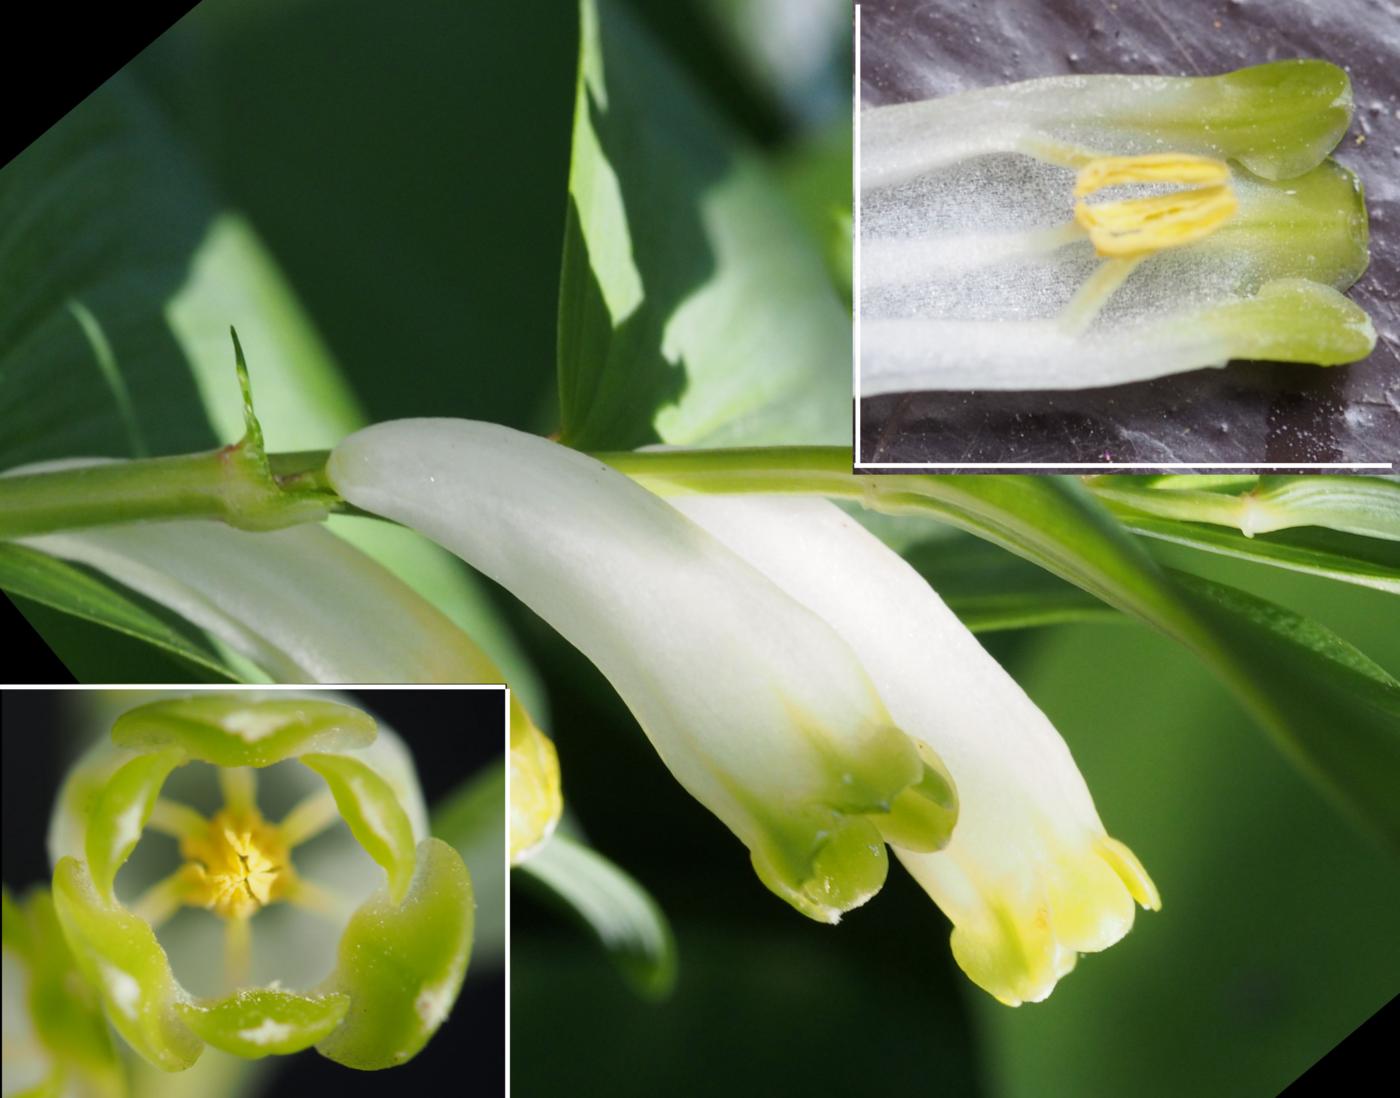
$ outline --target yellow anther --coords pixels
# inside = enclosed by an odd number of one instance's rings
[[[255,809],[239,811],[225,809],[212,818],[205,833],[188,837],[181,842],[181,851],[187,862],[182,871],[185,902],[206,907],[226,918],[245,919],[282,896],[294,881],[289,849],[276,828],[266,823]]]
[[[1075,221],[1086,230],[1097,253],[1102,256],[1133,257],[1193,243],[1211,234],[1235,213],[1239,203],[1230,184],[1230,168],[1221,160],[1179,154],[1158,154],[1134,157],[1104,157],[1089,162],[1077,173],[1075,189]],[[1084,198],[1104,188],[1119,185],[1171,183],[1187,188],[1165,194],[1090,204]]]
[[[1074,194],[1077,199],[1111,186],[1138,183],[1171,183],[1183,186],[1211,186],[1228,184],[1231,174],[1227,163],[1217,159],[1192,155],[1167,153],[1132,156],[1101,157],[1091,160],[1077,173]]]

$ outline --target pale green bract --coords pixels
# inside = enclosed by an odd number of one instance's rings
[[[1280,61],[1215,77],[1082,76],[1038,80],[922,102],[876,107],[861,114],[861,396],[913,390],[1082,389],[1139,381],[1246,357],[1334,366],[1366,357],[1377,338],[1368,316],[1340,293],[1362,275],[1368,261],[1368,226],[1361,184],[1353,174],[1327,158],[1351,119],[1351,92],[1345,72],[1325,61]]]
[[[290,1053],[314,1046],[328,1058],[365,1071],[394,1066],[414,1057],[447,1017],[460,990],[471,949],[474,906],[470,877],[457,851],[427,834],[427,818],[412,761],[400,741],[361,710],[321,698],[279,692],[273,696],[205,694],[153,700],[121,713],[107,742],[97,744],[71,769],[59,793],[50,829],[54,907],[76,964],[118,1034],[146,1061],[169,1072],[191,1067],[207,1043],[245,1059]],[[257,985],[246,980],[247,953],[268,936],[292,934],[286,921],[268,928],[255,917],[265,905],[283,900],[333,921],[347,902],[361,901],[344,925],[338,956],[330,973],[301,991],[281,986],[281,978]],[[217,995],[196,995],[178,979],[155,928],[181,904],[207,907],[224,920],[230,986]],[[344,861],[329,892],[317,878],[329,863],[324,846],[319,857],[291,859],[289,851],[341,818],[381,871],[368,897],[348,895]],[[117,875],[149,825],[179,838],[183,865],[128,905],[116,887]],[[298,759],[325,781],[279,823],[264,820],[257,809],[255,776],[262,768]],[[172,772],[193,761],[217,766],[226,806],[210,820],[160,794]]]

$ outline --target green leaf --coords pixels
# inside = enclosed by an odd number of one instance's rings
[[[671,929],[659,906],[636,880],[595,851],[557,832],[549,841],[516,870],[538,882],[590,929],[637,993],[656,1000],[667,996],[673,988],[677,972],[677,953]]]
[[[455,848],[467,866],[478,901],[474,950],[478,963],[503,957],[505,948],[505,915],[506,873],[502,853],[505,848],[506,779],[504,762],[493,764],[467,780],[433,807],[431,821],[432,834]]]
[[[6,543],[0,545],[0,588],[13,595],[23,597],[149,643],[222,679],[237,681],[237,676],[211,653],[111,586],[78,568],[27,547]]]
[[[0,172],[0,223],[9,227],[0,246],[0,423],[0,470],[40,459],[75,456],[137,456],[209,449],[242,433],[242,406],[229,352],[228,327],[235,324],[247,354],[263,432],[271,450],[324,449],[363,424],[363,417],[331,355],[276,263],[245,220],[231,212],[134,82],[121,74],[102,87]],[[493,651],[510,648],[509,639],[466,571],[448,554],[414,535],[380,535],[366,523],[345,522],[336,531],[405,578],[469,633],[480,623]],[[129,620],[123,631],[191,659],[175,640],[156,629],[134,631]],[[207,654],[193,661],[225,678],[237,677]]]
[[[361,846],[388,873],[389,895],[395,904],[402,903],[414,874],[414,843],[412,827],[405,811],[389,783],[364,762],[347,756],[328,754],[305,754],[299,760],[323,777],[331,791],[340,814]]]
[[[337,969],[322,990],[348,994],[351,1006],[342,1024],[315,1047],[328,1058],[355,1069],[374,1070],[403,1063],[415,1056],[451,1012],[465,975],[472,945],[474,901],[470,877],[458,853],[442,841],[431,837],[418,845],[415,874],[403,904],[394,904],[383,891],[377,892],[354,913],[341,939]]]
[[[972,632],[988,632],[1053,625],[1079,621],[1126,621],[1123,615],[1093,596],[1035,566],[974,537],[954,536],[916,543],[904,550],[902,554]]]
[[[726,442],[843,441],[849,437],[850,324],[815,247],[762,162],[714,114],[620,5],[608,0],[581,0],[581,41],[559,313],[559,380],[563,441],[580,448],[627,447],[659,440],[679,444],[717,444]]]
[[[95,886],[105,901],[114,902],[112,890],[116,873],[128,858],[139,840],[162,787],[172,770],[188,761],[185,749],[176,745],[139,756],[123,764],[103,785],[87,821],[85,840],[85,853]]]
[[[1149,539],[1182,545],[1207,552],[1312,575],[1400,595],[1400,544],[1323,529],[1295,529],[1248,537],[1228,528],[1200,523],[1175,521],[1143,515],[1125,509],[1119,514],[1124,525],[1134,533]]]
[[[112,726],[113,744],[145,751],[174,747],[194,758],[220,767],[263,767],[313,751],[352,750],[374,742],[377,725],[369,715],[348,705],[308,698],[275,698],[251,699],[240,695],[202,694],[190,697],[166,699],[127,709]]]
[[[330,444],[355,423],[354,403],[277,269],[246,223],[226,209],[133,81],[121,75],[104,85],[0,172],[0,223],[9,226],[0,256],[0,417],[10,426],[0,444],[0,468],[51,457],[161,454],[206,449],[241,435],[241,407],[228,355],[227,328],[236,323],[253,364],[264,425],[273,448],[311,448]]]
[[[1332,794],[1354,816],[1380,830],[1394,845],[1400,842],[1400,682],[1330,630],[1271,602],[1195,575],[1173,572],[1191,606],[1233,656],[1232,676],[1292,762]],[[1247,681],[1240,672],[1253,672]]]
[[[179,1004],[179,1013],[192,1030],[209,1044],[246,1059],[299,1052],[324,1039],[343,1019],[350,1005],[346,995],[305,996],[283,991],[259,988],[240,991],[223,999],[209,1003]]]
[[[878,482],[868,501],[882,511],[932,514],[1020,555],[1186,645],[1212,668],[1292,759],[1395,846],[1400,846],[1400,804],[1393,792],[1400,784],[1400,714],[1389,677],[1316,625],[1285,610],[1239,596],[1204,597],[1200,580],[1182,573],[1166,575],[1075,479],[1070,478],[913,476]],[[1353,702],[1335,697],[1341,682],[1367,687]],[[1317,699],[1336,699],[1334,709],[1306,701],[1310,690]]]
[[[1183,521],[1204,522],[1234,527],[1248,536],[1296,527],[1315,526],[1366,537],[1400,541],[1400,481],[1379,477],[1298,475],[1249,478],[1180,477],[1181,485],[1159,478],[1098,477],[1089,482],[1091,490],[1122,515],[1144,514]]]

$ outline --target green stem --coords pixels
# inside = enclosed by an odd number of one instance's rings
[[[311,455],[282,455],[272,462],[245,441],[206,453],[79,466],[51,471],[0,477],[0,539],[10,539],[90,526],[141,521],[197,518],[218,519],[238,528],[263,530],[322,519],[337,500],[324,478],[324,452],[318,467]]]

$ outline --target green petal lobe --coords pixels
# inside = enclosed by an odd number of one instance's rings
[[[350,1000],[345,994],[332,994],[316,997],[269,989],[243,990],[220,1000],[198,1004],[180,1004],[178,1011],[186,1023],[209,1044],[246,1059],[299,1052],[325,1038],[344,1019]]]
[[[301,761],[325,778],[341,815],[362,847],[388,873],[390,897],[397,903],[401,903],[410,884],[414,869],[414,840],[411,823],[388,782],[362,761],[345,756],[316,754],[303,756]]]
[[[459,854],[446,843],[430,837],[417,846],[417,868],[405,902],[396,906],[383,891],[377,892],[353,914],[339,945],[339,965],[323,990],[348,994],[351,1004],[343,1023],[315,1047],[326,1057],[351,1068],[373,1070],[399,1065],[415,1056],[450,1013],[465,975],[472,942],[474,903],[470,878]]]
[[[85,840],[85,851],[95,886],[106,901],[113,901],[112,887],[116,873],[135,847],[162,787],[170,772],[187,761],[185,751],[177,746],[147,754],[123,764],[101,789],[90,815]]]
[[[54,906],[81,974],[99,991],[107,1017],[127,1043],[152,1064],[167,1071],[184,1070],[198,1059],[204,1043],[183,1024],[175,1008],[182,993],[175,981],[166,956],[149,924],[114,902],[106,901],[99,893],[83,863],[73,858],[62,858],[54,873]]]
[[[204,695],[161,701],[137,707],[122,715],[113,726],[112,739],[119,746],[148,749],[170,746],[181,746],[192,758],[223,767],[263,767],[309,752],[343,751],[368,746],[376,737],[376,724],[369,715],[351,707],[330,702],[300,698],[253,700],[233,695]]]

